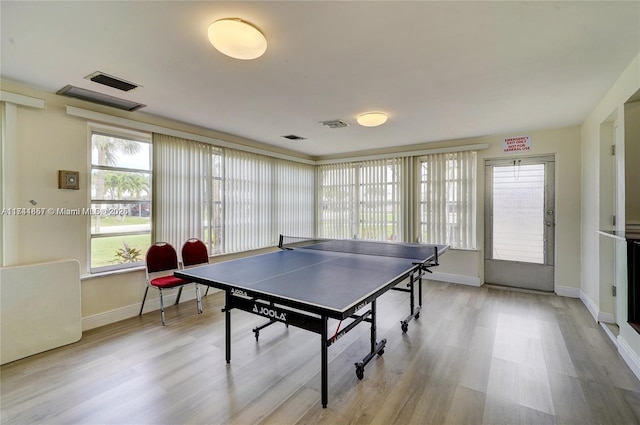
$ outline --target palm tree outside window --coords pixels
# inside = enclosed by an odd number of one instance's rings
[[[130,134],[116,130],[111,132],[102,130],[91,132],[91,176],[90,181],[91,205],[87,212],[91,222],[90,269],[92,273],[143,265],[144,255],[151,242],[151,150],[150,135],[142,134]]]

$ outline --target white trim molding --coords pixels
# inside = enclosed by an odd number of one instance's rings
[[[455,146],[443,148],[426,149],[422,150],[402,152],[363,156],[315,161],[316,165],[324,165],[342,163],[358,162],[362,161],[384,159],[410,157],[417,157],[441,153],[448,153],[470,151],[476,151],[486,149],[488,149],[489,144],[485,143],[478,144]]]
[[[432,274],[424,277],[425,279],[430,280],[439,281],[477,287],[481,287],[481,282],[479,277],[475,277],[469,276],[452,274],[433,271]]]
[[[558,285],[556,285],[555,290],[556,295],[565,297],[574,298],[581,298],[581,290],[580,288]]]
[[[598,322],[603,323],[616,324],[615,317],[616,316],[612,313],[598,312]]]
[[[42,99],[32,97],[5,91],[0,91],[0,101],[14,104],[16,105],[30,107],[40,109],[45,109],[45,101]]]
[[[638,379],[640,379],[640,357],[634,352],[626,341],[619,335],[617,338],[617,345],[618,351],[627,365],[628,365]]]
[[[598,309],[597,305],[584,291],[580,290],[580,298],[583,303],[587,308],[589,312],[592,316],[595,321],[598,322]]]
[[[110,115],[67,105],[66,112],[69,115],[85,119],[92,122],[121,126],[138,131],[160,133],[176,137],[193,140],[221,147],[278,158],[310,165],[315,165],[315,161],[274,152],[263,149],[237,144],[235,143],[170,128]]]
[[[600,311],[598,306],[592,298],[587,295],[584,291],[580,290],[580,295],[579,297],[583,303],[586,307],[593,318],[597,323],[607,323],[614,324],[616,323],[614,314]]]
[[[114,323],[127,319],[138,316],[140,310],[141,302],[135,304],[100,313],[82,318],[82,332]],[[147,299],[144,309],[143,314],[160,310],[159,298],[154,299]],[[180,303],[181,304],[195,300],[195,288],[185,289],[182,292]],[[163,297],[165,301],[165,306],[173,305],[173,293],[168,293]],[[200,289],[203,296],[207,286],[201,285]],[[219,290],[211,288],[209,296]],[[158,322],[160,325],[160,317],[158,316]],[[196,309],[195,302],[192,308]],[[177,290],[174,291],[177,296]]]

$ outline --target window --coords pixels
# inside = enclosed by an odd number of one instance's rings
[[[422,243],[437,243],[449,245],[453,248],[468,249],[475,249],[476,217],[475,181],[476,173],[476,151],[464,151],[429,155],[420,158],[421,167],[420,192],[420,230]]]
[[[155,192],[154,239],[168,242],[175,246],[180,246],[189,238],[196,237],[202,239],[207,245],[211,255],[237,252],[273,246],[277,243],[279,234],[288,234],[292,236],[313,236],[314,220],[314,197],[315,171],[314,166],[252,153],[214,146],[210,144],[159,134],[153,134],[154,152]]]
[[[110,132],[102,131],[91,131],[91,204],[89,212],[91,233],[90,264],[91,273],[142,265],[146,251],[151,243],[151,146],[149,137],[145,135],[130,135],[118,131]]]
[[[318,215],[319,219],[318,233],[320,237],[331,238],[356,238],[368,240],[402,240],[400,229],[400,189],[400,179],[401,161],[397,159],[384,159],[354,163],[343,163],[319,166],[318,190],[320,202]]]
[[[220,188],[220,214],[222,218],[222,252],[229,253],[261,248],[275,245],[280,235],[313,237],[314,185],[314,166],[231,149],[224,149],[222,155],[223,168]]]

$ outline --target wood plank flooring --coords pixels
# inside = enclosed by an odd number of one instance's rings
[[[329,348],[329,408],[323,409],[320,403],[320,336],[278,323],[262,331],[257,343],[250,329],[263,321],[260,317],[237,311],[232,312],[233,330],[232,363],[228,366],[224,359],[224,333],[223,296],[219,293],[204,298],[204,314],[196,315],[195,301],[167,308],[167,326],[162,328],[158,311],[86,332],[80,342],[0,367],[1,424],[27,424],[577,424],[640,424],[640,384],[579,300],[560,297],[424,281],[424,308],[419,319],[410,323],[408,333],[402,334],[399,322],[408,311],[407,294],[391,291],[378,300],[378,337],[388,339],[385,353],[368,363],[363,381],[356,379],[354,366],[369,350],[369,326],[363,323]]]

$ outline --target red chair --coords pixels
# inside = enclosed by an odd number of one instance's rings
[[[169,244],[162,241],[151,246],[146,253],[146,277],[147,285],[139,314],[142,314],[149,287],[156,287],[159,291],[162,325],[165,325],[164,305],[162,291],[164,289],[174,288],[183,286],[192,282],[175,277],[172,273],[167,275],[167,272],[172,272],[178,269],[178,262],[176,250]],[[200,294],[198,285],[196,283],[196,293],[198,313],[202,312],[200,305]]]
[[[185,242],[181,250],[183,265],[184,267],[188,267],[196,265],[205,264],[209,263],[209,258],[208,251],[206,246],[203,242],[196,238],[191,238]]]
[[[209,254],[206,245],[200,240],[196,238],[191,238],[186,241],[183,246],[181,251],[183,267],[186,268],[193,266],[205,264],[209,264]],[[199,299],[200,304],[199,307],[200,311],[202,310],[201,299]],[[207,295],[209,288],[208,286],[204,296]]]

